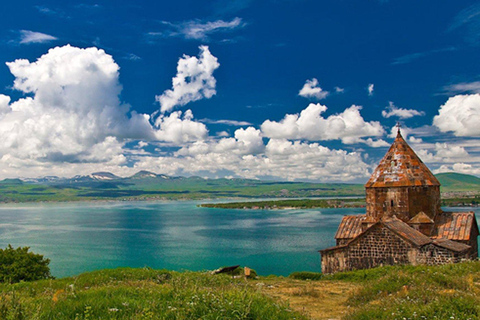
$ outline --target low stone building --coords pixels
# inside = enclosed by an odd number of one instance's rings
[[[443,212],[440,207],[440,183],[405,141],[399,130],[396,139],[366,184],[366,215],[344,216],[335,235],[336,246],[319,251],[321,255],[322,272],[327,273],[370,268],[384,265],[407,264],[423,264],[432,265],[458,262],[477,258],[478,254],[477,238],[479,231],[474,212]]]

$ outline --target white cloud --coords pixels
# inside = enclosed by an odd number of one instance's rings
[[[423,141],[421,138],[417,138],[413,136],[410,136],[408,139],[409,142],[414,144],[418,144],[423,142]]]
[[[182,112],[180,111],[173,112],[168,116],[161,114],[156,120],[155,124],[158,129],[155,134],[156,138],[163,141],[172,142],[178,144],[182,144],[186,142],[205,139],[208,134],[208,131],[204,124],[192,120],[194,119],[191,110],[186,110],[182,118]]]
[[[349,153],[343,150],[333,150],[322,146],[317,143],[292,142],[285,139],[271,139],[266,146],[262,147],[263,151],[259,148],[252,154],[252,150],[242,152],[242,144],[249,149],[253,144],[260,148],[259,131],[252,128],[248,128],[234,138],[224,139],[219,142],[210,142],[204,141],[195,143],[190,147],[179,151],[177,157],[142,157],[136,165],[137,170],[141,168],[149,168],[156,172],[173,175],[181,173],[195,175],[207,172],[212,176],[225,175],[220,172],[228,172],[238,177],[252,178],[273,177],[285,180],[339,181],[362,181],[368,177],[370,167],[364,163],[360,154],[355,152]],[[251,144],[247,147],[247,141]]]
[[[6,63],[15,78],[13,88],[27,94],[33,94],[33,97],[22,98],[9,104],[9,97],[0,95],[0,133],[3,137],[0,142],[0,153],[10,161],[21,160],[55,162],[117,162],[125,158],[115,152],[121,153],[120,140],[127,138],[154,138],[154,131],[149,122],[149,116],[133,112],[128,116],[129,106],[121,104],[118,98],[121,88],[118,79],[118,66],[113,60],[111,56],[96,48],[81,49],[68,46],[52,48],[35,62],[21,59]],[[103,153],[102,149],[111,151]]]
[[[369,84],[367,88],[368,94],[370,96],[372,96],[374,92],[374,84],[370,83],[372,84]]]
[[[437,169],[433,171],[436,175],[438,173],[449,172],[454,172],[473,175],[480,175],[480,167],[475,167],[470,164],[461,162],[457,163],[452,164],[454,165],[442,165]]]
[[[162,34],[163,36],[167,36],[174,37],[180,36],[189,39],[208,41],[211,34],[231,31],[245,26],[241,18],[236,17],[230,21],[218,20],[214,21],[210,21],[204,22],[197,20],[188,21],[177,24],[172,23],[164,21],[163,23],[173,29]]]
[[[445,158],[447,158],[443,161],[450,161],[450,159],[461,158],[468,158],[469,156],[468,152],[461,146],[450,145],[446,143],[436,143],[435,145],[436,153],[436,157]]]
[[[228,137],[231,135],[226,131],[221,131],[219,132],[218,133],[217,131],[216,136],[221,137]]]
[[[179,59],[177,66],[177,74],[172,80],[172,89],[166,90],[162,95],[156,96],[156,100],[161,104],[161,112],[171,111],[176,106],[184,106],[185,104],[205,98],[209,99],[216,94],[216,81],[212,74],[220,65],[216,57],[211,54],[207,46],[200,46],[200,53],[198,58],[185,55]]]
[[[20,33],[21,37],[20,42],[21,44],[38,43],[50,42],[51,41],[59,39],[55,37],[50,35],[38,32],[36,32],[28,30],[21,30]]]
[[[391,145],[382,139],[374,140],[371,138],[367,138],[369,139],[360,139],[359,143],[360,142],[361,142],[369,146],[375,148],[384,147],[388,147]]]
[[[446,95],[453,95],[465,93],[480,93],[480,81],[476,81],[474,82],[465,82],[454,84],[448,85],[443,87],[443,90]]]
[[[410,118],[416,116],[421,116],[425,115],[425,112],[412,109],[408,109],[400,108],[396,107],[390,100],[389,105],[390,106],[387,106],[385,110],[382,111],[382,115],[384,118],[397,117],[401,119],[405,119]]]
[[[249,126],[253,124],[251,123],[246,121],[228,120],[215,120],[209,119],[205,118],[207,119],[201,119],[200,121],[211,124],[223,124],[231,126]]]
[[[303,87],[302,88],[299,92],[299,95],[303,97],[310,98],[315,98],[319,100],[326,98],[326,97],[329,93],[328,91],[324,91],[319,85],[318,80],[315,78],[310,79],[312,80],[307,80]]]
[[[245,129],[241,128],[236,130],[233,138],[223,138],[218,141],[211,142],[205,141],[197,141],[194,143],[179,150],[176,154],[183,156],[187,155],[192,156],[209,153],[246,155],[262,153],[265,148],[260,130],[251,127]]]
[[[343,143],[352,144],[352,143],[363,142],[360,138],[365,137],[380,136],[384,134],[384,130],[380,123],[375,121],[366,122],[360,114],[361,107],[354,105],[346,109],[341,113],[332,115],[327,118],[321,116],[328,108],[320,104],[314,104],[312,103],[299,114],[288,114],[279,122],[267,120],[261,125],[262,131],[266,137],[279,139],[283,138],[288,139],[327,140],[332,140],[341,139]]]
[[[337,86],[334,88],[336,93],[344,93],[345,89]]]
[[[459,95],[449,98],[445,104],[440,107],[438,115],[433,118],[433,125],[435,126],[443,132],[452,132],[456,136],[480,136],[480,94],[475,94],[471,95]]]

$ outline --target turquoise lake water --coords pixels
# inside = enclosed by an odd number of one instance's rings
[[[212,270],[221,266],[236,265],[249,266],[262,275],[287,275],[295,271],[321,271],[319,250],[334,245],[334,234],[343,215],[365,213],[365,208],[348,209],[272,210],[239,210],[204,208],[197,207],[198,202],[175,201],[171,202],[124,202],[25,204],[0,206],[0,247],[13,246],[29,246],[34,252],[43,254],[51,260],[50,266],[53,276],[64,277],[98,269],[121,267],[142,267],[163,268],[175,270]],[[480,208],[473,208],[479,215]],[[472,210],[463,208],[457,210]]]

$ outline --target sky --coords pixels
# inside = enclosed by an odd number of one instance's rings
[[[480,175],[480,2],[468,1],[306,0],[120,1],[93,2],[27,1],[4,3],[0,25],[0,178],[56,176],[67,177],[105,171],[126,177],[142,170],[174,176],[198,176],[208,178],[243,178],[323,182],[365,182],[394,139],[398,122],[405,139],[434,173],[451,172]]]

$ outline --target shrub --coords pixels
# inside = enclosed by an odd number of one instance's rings
[[[14,283],[22,281],[29,281],[52,278],[49,267],[50,259],[45,259],[43,255],[33,253],[29,251],[29,247],[19,247],[15,249],[9,244],[8,247],[4,249],[0,249],[0,282]]]

